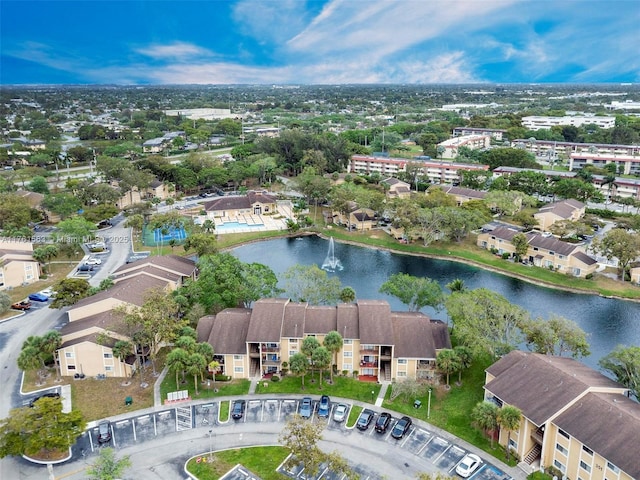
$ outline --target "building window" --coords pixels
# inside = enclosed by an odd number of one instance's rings
[[[243,367],[234,367],[234,372],[237,373],[243,373]]]
[[[343,370],[348,370],[348,371],[352,370],[353,367],[351,363],[343,363]]]
[[[298,339],[297,338],[293,338],[289,340],[289,343],[292,344],[296,344],[298,343]]]
[[[69,370],[74,370],[76,369],[75,365],[68,365],[67,368]]]
[[[351,345],[353,342],[353,340],[351,339],[344,339],[343,342],[344,345]]]
[[[559,460],[554,460],[554,466],[562,472],[564,473],[566,470],[566,469],[565,465],[558,461]]]
[[[583,451],[592,456],[593,455],[593,451],[589,448],[584,445],[583,444],[582,449]]]
[[[397,374],[398,377],[405,377],[407,376],[407,372],[405,371],[398,371]]]
[[[510,438],[509,443],[509,447],[515,450],[517,450],[518,446],[517,442],[512,438]]]
[[[564,437],[568,439],[570,439],[570,435],[561,429],[558,429],[558,433]]]
[[[65,352],[65,357],[68,358],[74,358],[74,352]]]
[[[233,358],[235,360],[242,360],[243,356],[242,358],[242,355],[234,355]]]
[[[568,450],[560,444],[556,443],[556,450],[557,450],[562,453],[566,456],[568,452]]]
[[[609,462],[607,462],[607,468],[617,474],[620,472],[619,468],[613,464]]]
[[[591,466],[586,463],[585,462],[581,460],[580,463],[580,467],[586,471],[590,473],[591,471]]]
[[[407,359],[398,359],[398,364],[401,365],[406,365],[407,363]]]
[[[289,353],[289,357],[290,357],[294,356],[297,352],[296,350],[290,350]]]
[[[343,357],[349,358],[353,356],[353,353],[349,351],[344,351],[343,353]]]
[[[103,356],[104,359],[109,359],[113,358],[113,355],[110,353],[104,353]]]
[[[105,371],[112,371],[113,369],[113,367],[111,366],[105,366]]]

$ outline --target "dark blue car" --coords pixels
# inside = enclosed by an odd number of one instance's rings
[[[47,302],[49,299],[49,297],[41,293],[33,293],[28,296],[28,299],[32,301],[43,302]]]

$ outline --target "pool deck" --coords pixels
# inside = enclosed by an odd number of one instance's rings
[[[215,218],[216,234],[237,233],[244,233],[254,231],[263,231],[286,230],[287,226],[286,222],[286,218],[273,218],[272,216],[262,215],[244,214],[239,216]],[[239,223],[239,226],[232,228],[224,227],[225,224],[230,222]]]

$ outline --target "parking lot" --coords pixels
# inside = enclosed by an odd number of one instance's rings
[[[185,405],[110,423],[112,435],[110,441],[104,444],[120,448],[149,440],[157,436],[171,434],[184,429],[204,429],[213,431],[230,428],[237,424],[284,423],[297,413],[301,402],[297,399],[281,399],[253,398],[245,401],[242,417],[221,422],[218,418],[220,404],[216,401],[195,405]],[[376,412],[367,430],[361,430],[352,426],[347,428],[346,421],[340,423],[333,421],[333,411],[337,403],[331,402],[329,418],[317,418],[318,398],[312,401],[313,413],[308,421],[322,424],[326,429],[339,431],[342,436],[353,437],[353,442],[357,444],[364,442],[381,442],[380,448],[374,446],[374,450],[401,449],[413,455],[421,462],[427,462],[447,476],[455,476],[456,466],[468,452],[464,447],[451,442],[426,428],[413,424],[402,438],[396,439],[390,433],[400,416],[394,415],[386,431],[381,433],[376,432],[374,425],[380,413]],[[469,478],[476,480],[506,480],[511,478],[495,466],[483,459],[484,463]],[[98,447],[97,427],[85,433],[78,441],[78,451],[85,453],[95,452]],[[375,472],[368,471],[366,466],[359,465],[354,467],[363,478],[376,478]],[[294,468],[284,473],[293,478],[305,478],[304,473]],[[330,479],[335,475],[324,467],[316,478],[321,479]]]

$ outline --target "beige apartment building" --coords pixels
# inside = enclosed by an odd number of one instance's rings
[[[19,239],[0,238],[0,290],[4,290],[21,286],[33,283],[39,280],[40,276],[40,264],[33,259],[33,244],[27,239],[23,239],[26,241],[18,241]]]
[[[237,196],[221,197],[204,203],[204,209],[208,218],[212,220],[218,218],[227,221],[232,221],[245,220],[245,216],[272,214],[277,213],[277,201],[275,197],[264,192],[250,191],[245,195]]]
[[[214,348],[221,372],[234,378],[253,378],[280,372],[284,363],[300,351],[304,338],[314,335],[321,344],[328,332],[337,331],[343,337],[344,345],[334,359],[337,371],[357,375],[362,380],[379,381],[409,378],[432,379],[436,376],[435,360],[438,352],[451,347],[447,325],[418,312],[392,312],[387,301],[361,300],[354,304],[340,304],[336,306],[312,306],[306,303],[298,303],[283,298],[259,299],[251,309],[240,308],[226,309],[216,315],[202,317],[197,325],[198,342],[208,341]]]
[[[512,242],[514,236],[520,233],[525,234],[529,247],[522,259],[535,266],[552,269],[558,272],[579,277],[585,277],[595,272],[597,268],[597,261],[586,254],[583,246],[561,241],[550,235],[532,231],[524,232],[515,227],[511,228],[503,226],[478,234],[477,241],[477,246],[490,250],[495,249],[498,255],[506,254],[515,255],[515,247]]]
[[[640,465],[637,448],[640,431],[640,405],[627,397],[628,389],[600,373],[573,359],[514,350],[486,369],[485,399],[501,408],[505,405],[513,405],[522,411],[520,427],[511,433],[509,446],[530,469],[553,467],[570,480],[630,480],[640,478]],[[508,435],[506,431],[500,431],[499,442],[506,447]]]
[[[576,221],[583,217],[586,211],[586,205],[578,200],[572,199],[568,199],[558,202],[556,202],[546,205],[538,210],[533,216],[538,222],[537,227],[543,231],[548,231],[552,224],[561,221]]]
[[[108,289],[81,300],[68,310],[68,323],[61,328],[62,345],[58,352],[61,375],[66,376],[81,374],[90,376],[101,375],[112,377],[130,377],[136,369],[136,358],[133,348],[130,354],[123,359],[114,356],[113,348],[118,340],[131,341],[131,333],[124,322],[123,317],[114,310],[122,306],[142,306],[150,292],[156,289],[162,290],[168,293],[184,283],[185,279],[195,279],[197,273],[194,261],[178,256],[171,255],[150,257],[122,266],[114,272],[115,285]],[[139,352],[146,356],[150,352]]]

